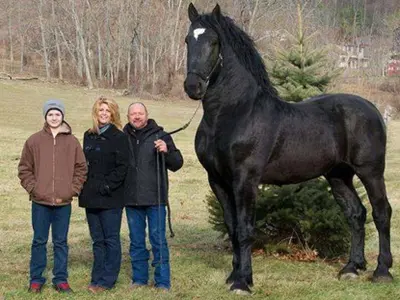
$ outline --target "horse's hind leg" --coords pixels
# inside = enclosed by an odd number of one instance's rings
[[[339,279],[347,279],[356,278],[358,274],[357,270],[366,270],[366,262],[364,254],[365,236],[365,232],[366,210],[361,201],[353,185],[353,181],[354,171],[344,165],[331,171],[326,177],[332,189],[333,196],[342,209],[349,225],[351,233],[351,244],[349,260],[345,267],[338,274]]]
[[[392,256],[390,248],[390,222],[392,210],[387,198],[386,190],[383,175],[374,175],[373,170],[369,170],[359,176],[365,187],[373,210],[372,213],[373,219],[379,235],[379,249],[378,264],[376,269],[374,272],[372,280],[375,281],[390,281],[394,280],[388,269],[392,267]]]

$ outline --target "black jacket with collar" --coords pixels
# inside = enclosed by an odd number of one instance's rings
[[[127,175],[125,182],[125,202],[127,206],[146,206],[164,204],[168,201],[168,170],[175,171],[179,170],[183,164],[183,158],[180,151],[176,147],[170,135],[165,135],[166,133],[153,119],[149,119],[147,124],[142,130],[137,130],[128,123],[124,128],[124,132],[129,136],[130,162]],[[167,143],[168,152],[157,154],[154,142],[160,138]],[[157,164],[157,156],[159,160],[160,204],[158,198]],[[166,168],[162,167],[162,155],[164,155]]]
[[[79,196],[79,206],[87,208],[100,208],[104,209],[115,208],[119,208],[124,206],[124,182],[129,162],[129,157],[128,138],[124,133],[111,124],[109,128],[100,135],[92,132],[86,131],[84,135],[83,148],[88,167],[88,174],[87,179]]]

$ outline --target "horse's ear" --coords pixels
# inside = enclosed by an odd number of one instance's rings
[[[216,17],[217,20],[220,19],[221,15],[221,10],[219,4],[216,4],[216,5],[213,10],[212,13],[212,15]]]
[[[188,9],[188,15],[191,22],[195,22],[194,21],[199,15],[197,10],[193,4],[191,3],[190,2]]]

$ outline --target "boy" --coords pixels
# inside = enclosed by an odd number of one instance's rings
[[[71,127],[64,121],[65,107],[59,100],[48,100],[43,107],[43,113],[45,120],[43,129],[29,137],[24,145],[18,167],[18,175],[22,186],[29,194],[29,198],[32,202],[32,215],[33,239],[31,250],[29,291],[33,293],[40,293],[46,279],[42,275],[47,263],[46,254],[46,247],[50,226],[52,227],[52,239],[54,250],[53,286],[59,292],[68,293],[72,292],[67,280],[68,276],[67,268],[68,256],[68,249],[67,238],[70,220],[72,197],[78,195],[86,179],[87,169],[85,158],[79,142],[71,133]]]

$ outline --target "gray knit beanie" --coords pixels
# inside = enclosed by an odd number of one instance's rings
[[[43,116],[46,118],[48,111],[51,110],[55,109],[61,112],[64,119],[65,113],[65,108],[63,103],[59,100],[54,99],[50,99],[44,103],[43,110]]]

